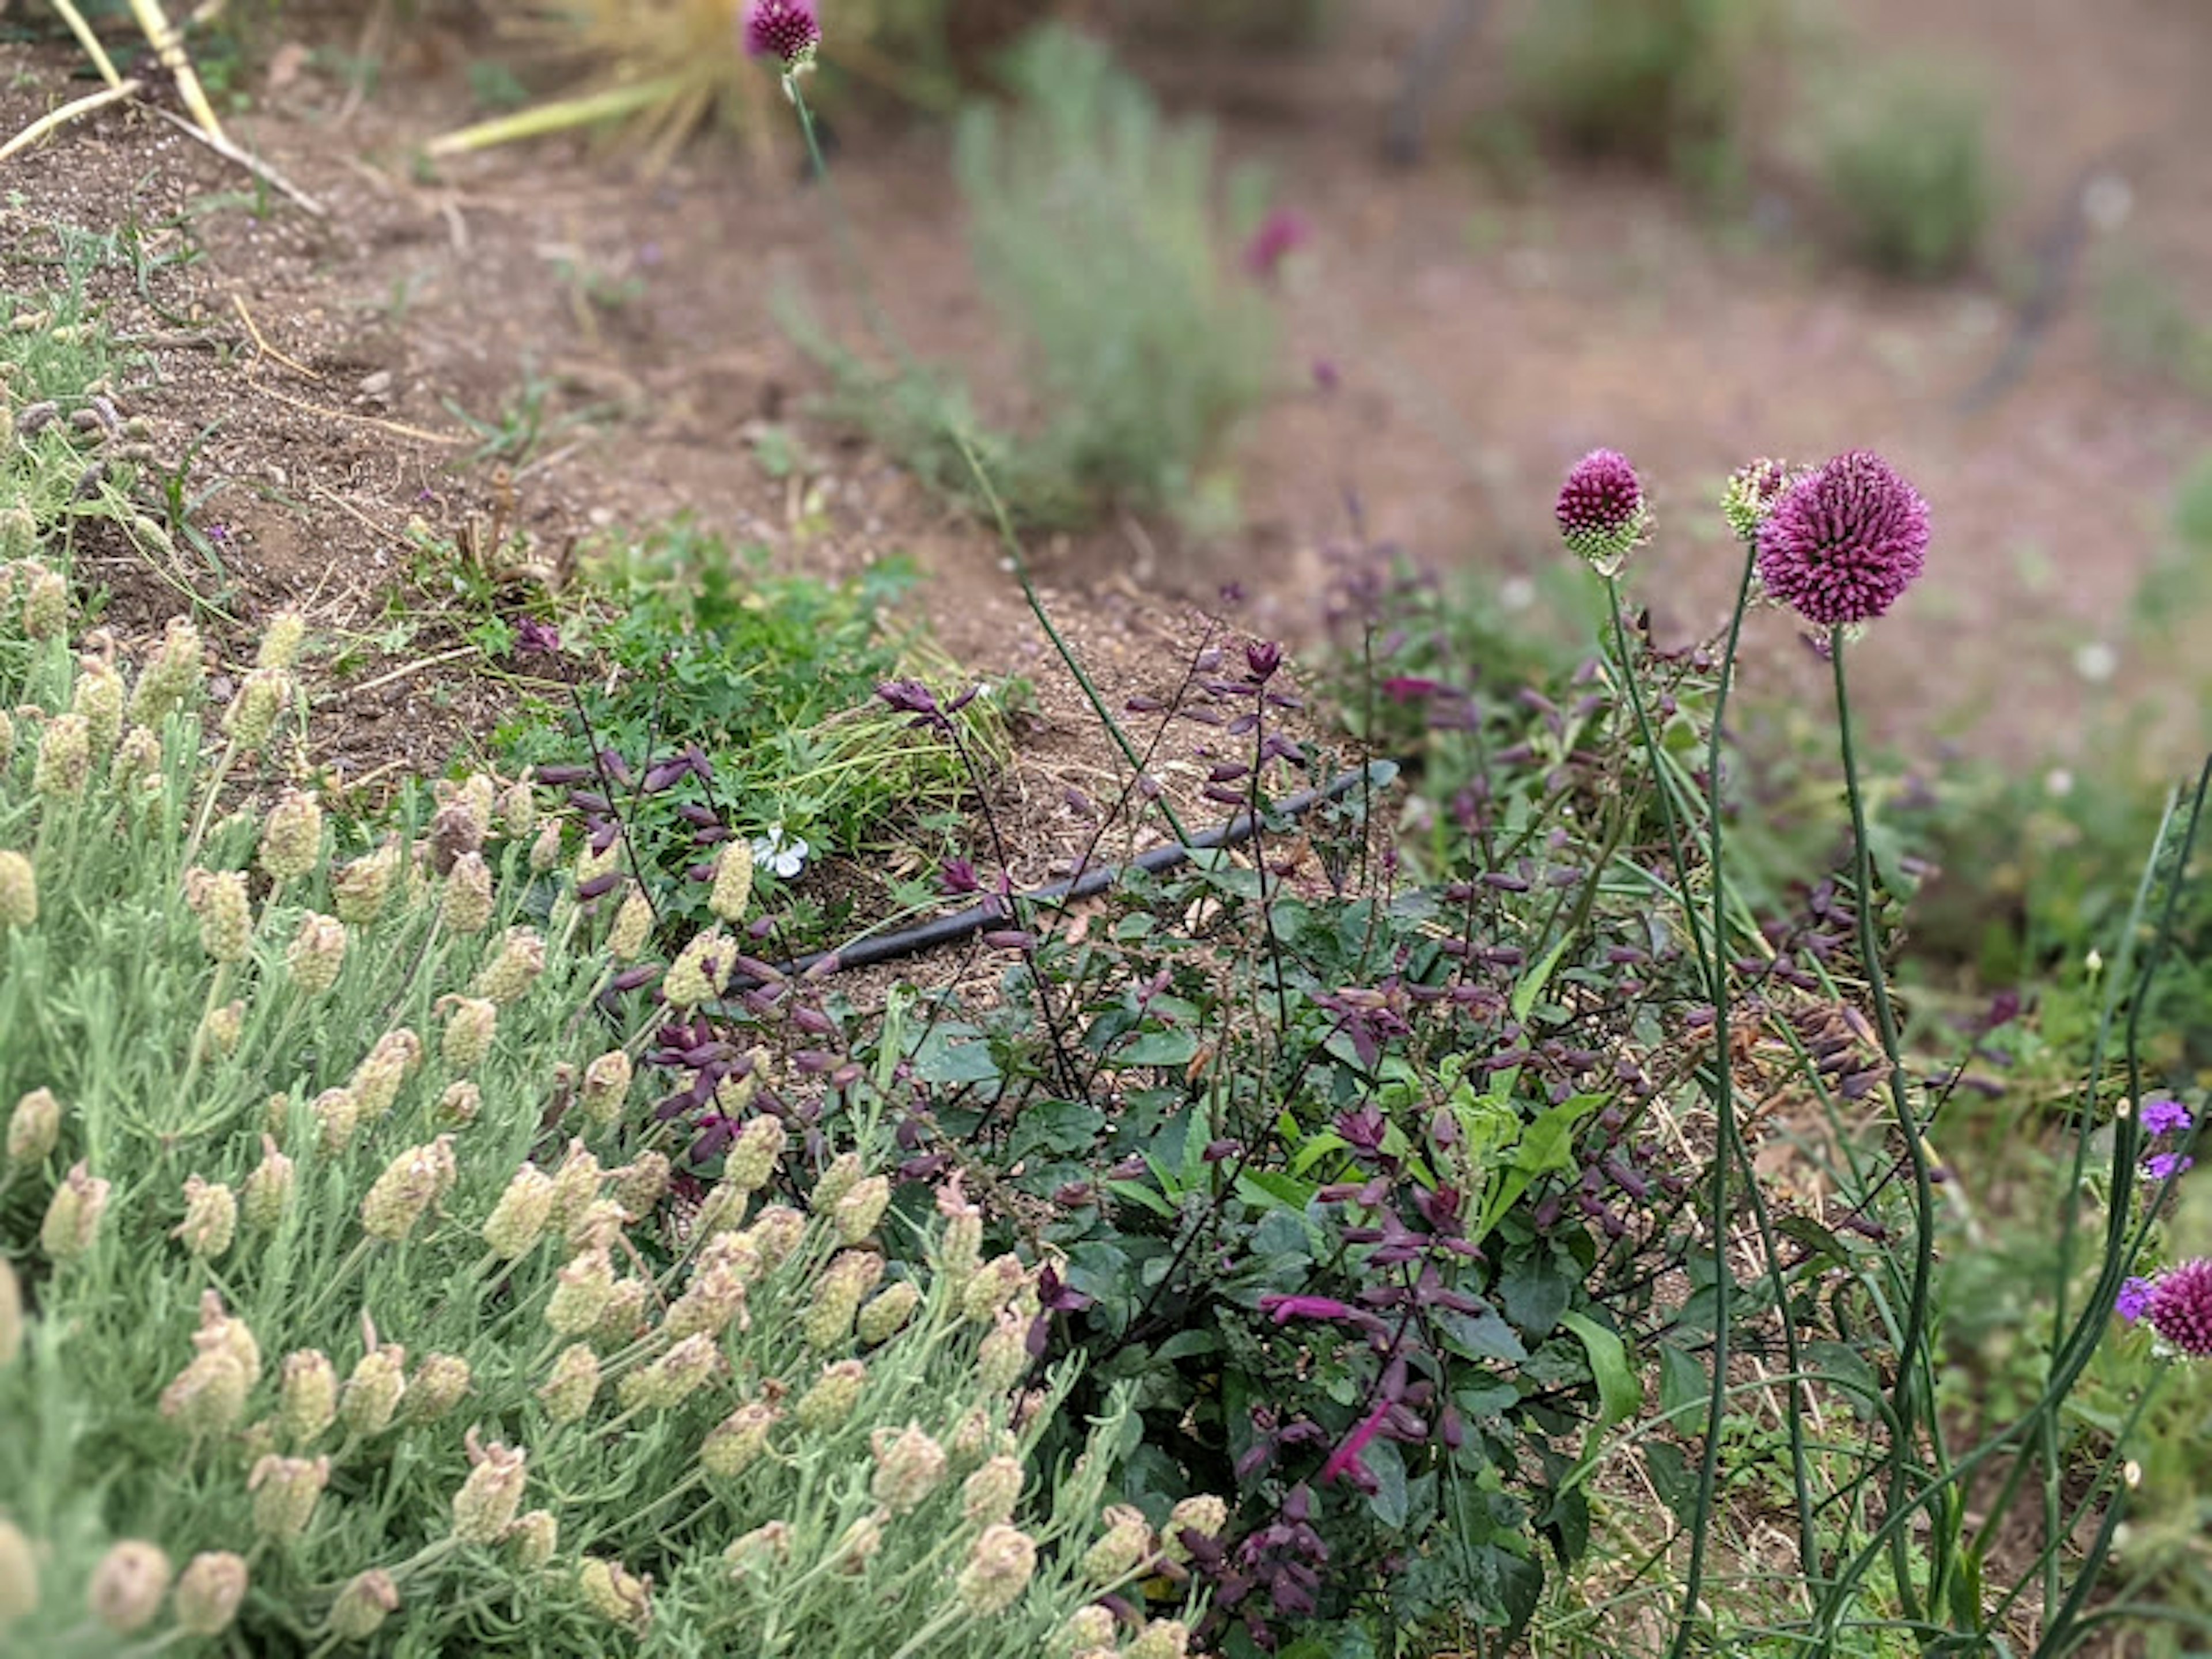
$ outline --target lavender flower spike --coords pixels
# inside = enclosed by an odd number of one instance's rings
[[[1917,490],[1878,455],[1863,449],[1839,455],[1783,495],[1758,531],[1757,568],[1766,592],[1817,626],[1830,627],[1862,623],[1882,616],[1921,573],[1930,538],[1929,511]]]
[[[1587,454],[1571,469],[1560,489],[1555,507],[1556,520],[1565,544],[1604,576],[1616,574],[1630,552],[1644,539],[1650,525],[1640,482],[1632,465],[1619,452],[1600,448]]]
[[[777,59],[788,71],[811,63],[823,35],[814,0],[747,0],[742,23],[744,48],[749,57]]]

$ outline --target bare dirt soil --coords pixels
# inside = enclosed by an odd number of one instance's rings
[[[1497,90],[1496,53],[1480,41],[1453,76],[1425,166],[1390,170],[1376,144],[1401,63],[1432,15],[1432,0],[1373,0],[1325,52],[1275,62],[1139,58],[1175,107],[1212,113],[1232,155],[1264,161],[1317,234],[1288,282],[1285,392],[1243,437],[1244,529],[1209,541],[1126,522],[1033,550],[1042,579],[1094,651],[1156,675],[1178,671],[1183,630],[1160,606],[1242,584],[1246,627],[1297,640],[1315,631],[1325,558],[1355,494],[1371,537],[1500,577],[1557,557],[1547,512],[1559,471],[1593,444],[1625,448],[1653,482],[1662,533],[1636,580],[1665,640],[1714,626],[1735,567],[1709,500],[1729,469],[1755,453],[1814,458],[1860,444],[1889,453],[1934,503],[1940,539],[1929,577],[1861,653],[1881,727],[1918,745],[1962,732],[2025,762],[2063,746],[2080,716],[2075,648],[2109,634],[2160,538],[2173,478],[2212,436],[2207,408],[2160,376],[2115,362],[2085,265],[2018,381],[1984,411],[1963,415],[1958,399],[2002,350],[2042,240],[2095,169],[2125,181],[2133,210],[2117,233],[2201,315],[2212,312],[2212,27],[2190,0],[1868,0],[1826,47],[1960,56],[1989,87],[2010,193],[1987,274],[1941,289],[1908,289],[1852,271],[1826,250],[1786,141],[1802,61],[1762,93],[1784,125],[1750,231],[1722,228],[1649,176],[1562,168],[1509,194],[1469,161],[1453,132]],[[431,34],[400,40],[365,103],[303,53],[282,52],[235,131],[328,210],[312,218],[146,112],[106,112],[5,165],[0,245],[19,290],[46,274],[58,224],[122,234],[131,252],[94,279],[108,316],[143,353],[124,392],[218,537],[222,573],[93,535],[84,552],[123,632],[149,631],[194,591],[237,618],[239,653],[258,613],[296,602],[369,662],[332,697],[317,760],[353,777],[438,761],[485,728],[507,691],[439,621],[410,522],[544,580],[593,530],[689,512],[708,527],[827,574],[905,550],[930,574],[919,599],[945,647],[981,674],[1038,673],[1046,656],[990,536],[806,415],[818,379],[772,320],[767,296],[790,282],[841,318],[851,290],[814,191],[708,140],[657,179],[560,140],[421,168],[415,147],[470,115],[465,44]],[[838,148],[839,186],[898,326],[926,355],[975,364],[986,391],[1016,374],[964,262],[941,130],[860,119]],[[12,131],[83,88],[71,49],[5,46],[0,130]],[[1758,626],[1761,690],[1812,698],[1820,684],[1778,617]],[[461,412],[513,434],[534,410],[538,439],[497,471]],[[789,431],[804,460],[778,477],[753,452],[764,422]],[[1313,391],[1309,366],[1325,359],[1342,379],[1334,396]]]

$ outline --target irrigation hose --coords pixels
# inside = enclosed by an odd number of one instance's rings
[[[1232,847],[1251,838],[1259,824],[1249,810],[1185,842],[1167,843],[1144,853],[1127,865],[1097,866],[1057,883],[1006,898],[991,897],[961,910],[896,933],[859,939],[839,949],[810,953],[777,968],[780,979],[813,975],[816,978],[920,953],[1012,921],[1013,906],[1069,904],[1105,891],[1128,872],[1159,873],[1187,860],[1195,853]],[[1388,787],[1398,773],[1397,763],[1383,759],[1346,772],[1322,786],[1291,795],[1273,805],[1273,814],[1295,818],[1319,805],[1337,801],[1364,783],[1376,791]],[[727,988],[732,994],[746,992],[775,981],[739,975]]]

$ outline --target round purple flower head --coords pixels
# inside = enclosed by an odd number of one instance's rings
[[[2169,1134],[2186,1133],[2193,1125],[2192,1116],[2185,1105],[2178,1100],[2160,1097],[2143,1102],[2140,1110],[2140,1122],[2144,1134],[2154,1138]]]
[[[810,59],[823,36],[814,0],[747,0],[743,20],[744,46],[748,55],[757,58],[774,58],[789,70]]]
[[[1640,483],[1632,465],[1617,451],[1600,448],[1587,454],[1571,468],[1561,487],[1554,512],[1562,537],[1570,549],[1607,575],[1613,574],[1630,551],[1642,540],[1650,523]]]
[[[2154,1285],[2145,1308],[2145,1317],[2159,1336],[2188,1356],[2199,1358],[2212,1358],[2212,1258],[2197,1258],[2160,1275]]]
[[[1759,529],[1757,567],[1766,591],[1816,625],[1854,624],[1881,616],[1921,573],[1930,536],[1929,515],[1924,500],[1888,464],[1870,451],[1859,450],[1839,455],[1783,495]]]

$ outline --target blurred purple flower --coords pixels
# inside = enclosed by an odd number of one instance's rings
[[[1440,682],[1425,677],[1413,676],[1395,676],[1383,678],[1379,687],[1389,702],[1398,703],[1407,703],[1431,697],[1447,690]]]
[[[1275,673],[1280,665],[1282,653],[1279,644],[1267,641],[1255,641],[1247,646],[1245,653],[1249,675],[1255,682],[1265,683]]]
[[[1880,456],[1860,449],[1839,455],[1784,495],[1758,531],[1758,573],[1767,592],[1811,623],[1826,627],[1864,622],[1883,615],[1923,570],[1931,533],[1929,509],[1918,492]]]
[[[525,617],[517,624],[514,647],[517,655],[558,655],[562,647],[557,626]]]
[[[2124,1322],[2132,1324],[2140,1319],[2147,1310],[2154,1286],[2154,1280],[2135,1275],[2126,1279],[2115,1297],[2114,1312]]]
[[[2159,1097],[2142,1103],[2140,1113],[2140,1121],[2144,1134],[2153,1137],[2185,1133],[2193,1126],[2193,1116],[2180,1102],[2168,1097]]]
[[[2194,1158],[2170,1152],[2150,1155],[2142,1160],[2142,1171],[2148,1178],[2154,1181],[2169,1180],[2185,1173],[2193,1167]]]
[[[1358,1322],[1368,1317],[1348,1304],[1333,1298],[1304,1295],[1269,1295],[1261,1297],[1260,1310],[1279,1326],[1295,1316],[1334,1322]]]
[[[1391,1410],[1391,1402],[1385,1401],[1339,1446],[1324,1464],[1319,1478],[1323,1485],[1342,1474],[1364,1489],[1375,1479],[1360,1460],[1362,1452],[1382,1426]]]
[[[1269,212],[1248,240],[1242,254],[1242,264],[1248,274],[1259,280],[1272,282],[1279,276],[1282,264],[1288,256],[1312,239],[1310,221],[1294,210],[1277,207]]]
[[[923,684],[912,678],[881,682],[876,688],[876,696],[893,710],[923,716],[934,716],[940,712],[935,697]]]
[[[755,58],[774,58],[789,68],[809,57],[820,42],[822,33],[814,0],[748,0],[743,20],[744,50]]]
[[[980,881],[973,862],[963,857],[945,860],[940,869],[940,890],[948,896],[960,896],[978,893],[981,890]]]

